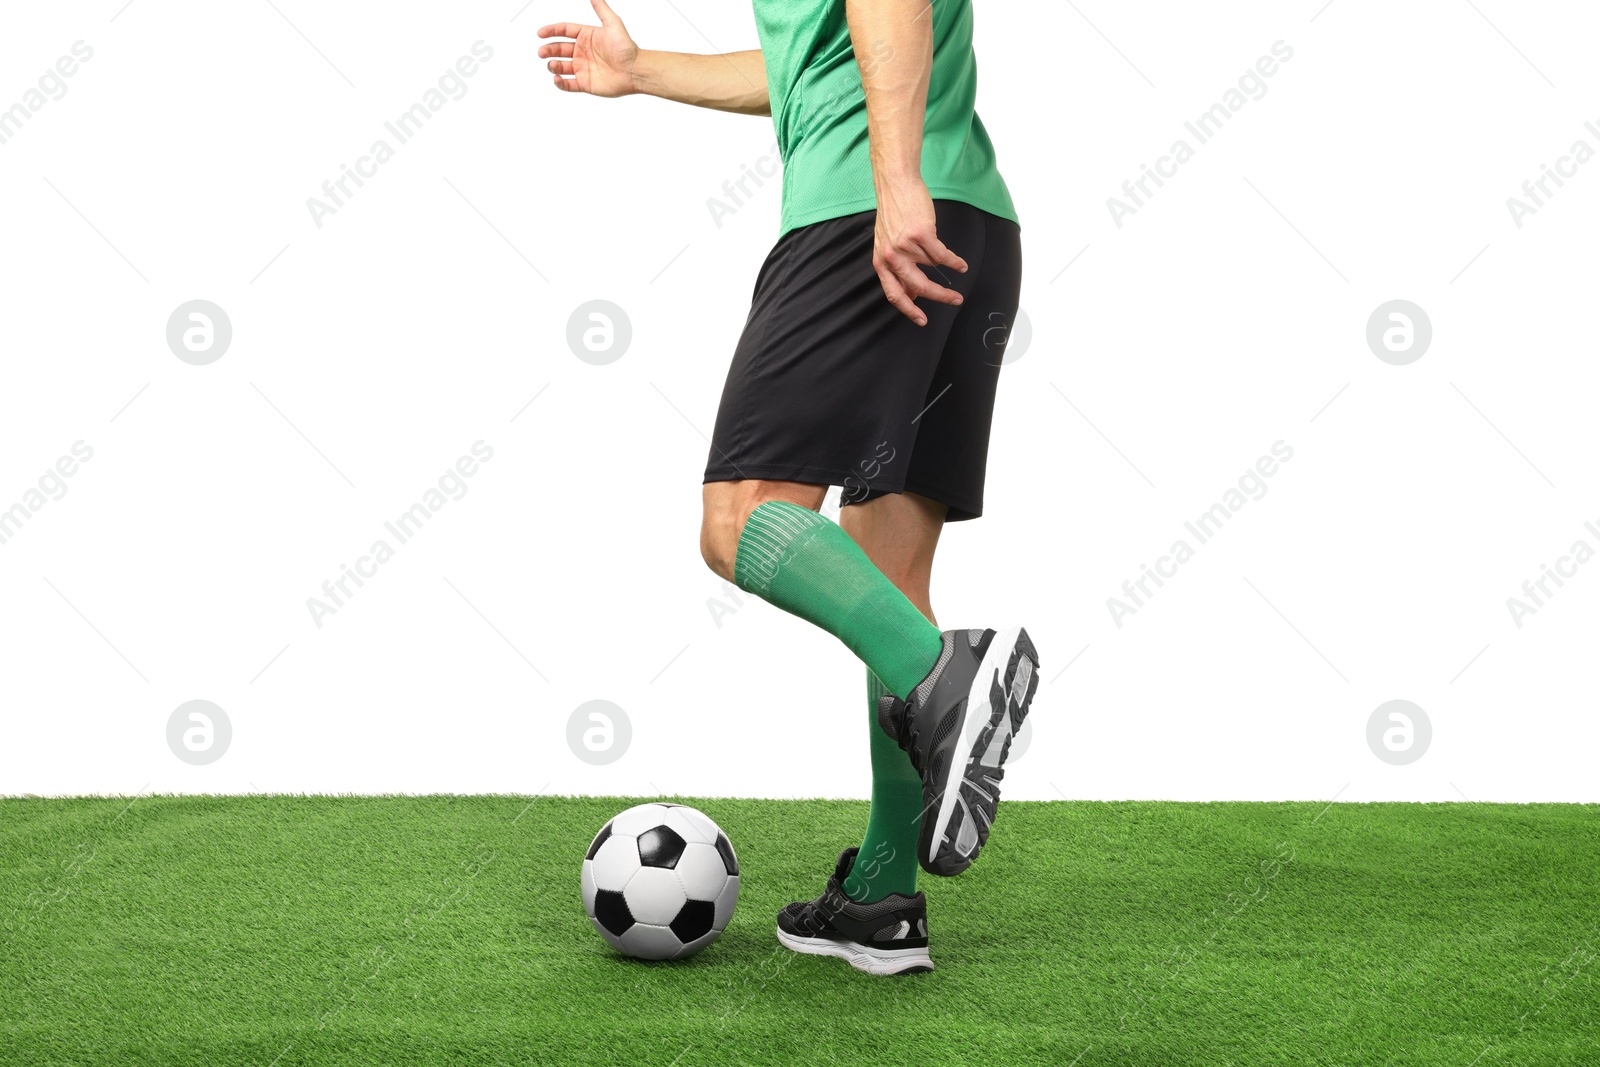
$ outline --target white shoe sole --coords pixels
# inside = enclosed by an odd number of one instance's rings
[[[778,941],[788,948],[799,953],[831,956],[843,959],[856,969],[871,974],[883,976],[931,971],[935,968],[926,948],[914,948],[879,950],[862,945],[823,938],[808,938],[788,934],[779,927],[776,932]]]
[[[929,846],[927,863],[934,864],[945,842],[950,821],[960,796],[961,788],[972,760],[980,757],[980,751],[987,749],[992,730],[999,728],[1004,720],[1008,720],[1011,679],[1008,675],[1011,660],[1023,631],[1021,626],[996,632],[980,665],[966,699],[963,719],[956,735],[966,739],[977,735],[976,723],[987,724],[983,742],[966,757],[951,759],[940,791],[941,801]],[[992,705],[991,694],[998,683],[1006,695],[999,709]],[[991,779],[988,786],[998,794],[997,783]],[[973,840],[972,851],[981,846],[981,841]],[[1010,722],[1003,723],[1009,736]],[[1000,762],[997,758],[993,769],[998,769]],[[971,851],[962,854],[970,857]],[[1025,702],[1022,714],[1026,714]]]

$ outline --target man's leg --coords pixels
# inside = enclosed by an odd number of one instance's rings
[[[908,896],[915,893],[919,865],[916,854],[923,800],[922,780],[905,752],[877,724],[877,703],[887,689],[871,670],[867,669],[868,717],[872,775],[871,805],[864,839],[850,874],[842,885],[847,895],[859,902],[876,902],[894,892]],[[947,510],[945,505],[913,493],[883,495],[864,503],[848,505],[841,509],[840,524],[874,563],[932,624],[937,625],[930,601],[929,588],[933,558]]]
[[[844,529],[817,513],[826,487],[795,482],[748,480],[707,482],[703,487],[702,555],[713,571],[743,589],[832,633],[856,654],[896,696],[905,697],[930,674],[941,655],[942,641],[939,629],[869,558]]]

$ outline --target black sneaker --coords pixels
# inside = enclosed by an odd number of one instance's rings
[[[878,725],[906,751],[923,779],[924,799],[917,859],[924,870],[941,877],[959,874],[969,866],[987,839],[997,808],[1002,769],[1013,735],[1021,726],[1038,683],[1038,656],[1024,628],[1003,631],[983,630],[944,631],[940,659],[905,702],[889,694],[879,700]]]
[[[844,959],[858,970],[877,975],[897,975],[933,971],[933,965],[928,949],[925,894],[893,894],[870,904],[855,903],[846,896],[841,886],[852,867],[858,848],[850,848],[841,853],[835,871],[822,895],[814,900],[788,904],[777,916],[777,939],[795,952],[834,956]]]

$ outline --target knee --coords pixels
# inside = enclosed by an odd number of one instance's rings
[[[708,508],[703,515],[700,537],[700,550],[702,558],[710,570],[731,583],[734,579],[734,563],[736,555],[737,536],[723,515]]]
[[[708,486],[703,501],[702,524],[700,534],[700,549],[702,558],[711,571],[729,582],[734,581],[735,564],[739,534],[742,523],[738,499],[727,491]]]
[[[744,525],[751,513],[764,501],[782,501],[817,510],[826,492],[826,487],[806,484],[755,480],[707,483],[703,488],[703,510],[700,542],[702,557],[711,570],[729,582],[735,581],[735,562]]]

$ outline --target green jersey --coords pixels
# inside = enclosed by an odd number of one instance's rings
[[[895,61],[886,43],[857,62],[845,16],[845,0],[753,0],[778,146],[783,163],[781,234],[801,226],[876,208],[861,69]],[[934,51],[927,103],[921,163],[922,176],[933,198],[961,201],[1013,221],[1018,221],[1006,186],[998,170],[992,143],[974,109],[977,76],[972,39],[972,0],[932,0]]]

